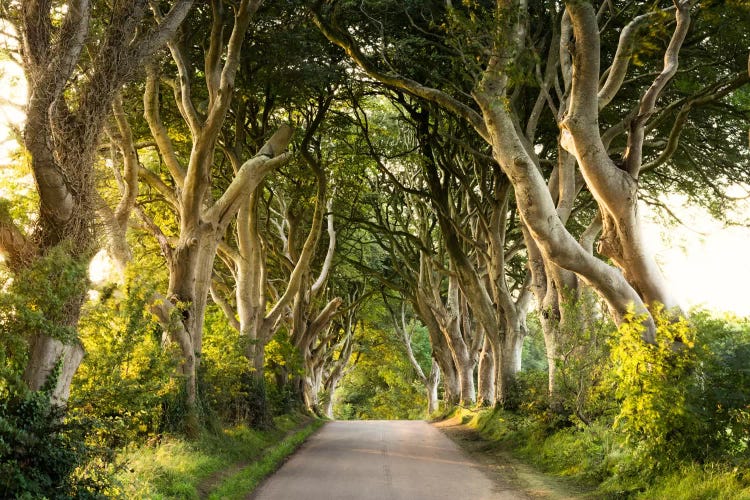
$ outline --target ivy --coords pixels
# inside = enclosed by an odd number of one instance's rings
[[[71,343],[77,340],[76,329],[80,307],[85,297],[88,283],[86,259],[75,259],[70,250],[72,243],[64,243],[49,250],[46,254],[15,274],[10,282],[8,293],[0,296],[0,323],[9,335],[26,337],[29,332],[42,332],[46,335],[66,343]]]

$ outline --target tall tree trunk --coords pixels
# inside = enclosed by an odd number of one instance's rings
[[[431,365],[430,372],[426,374],[415,357],[411,343],[412,336],[406,320],[406,306],[402,301],[400,309],[400,318],[390,306],[384,293],[383,299],[392,316],[394,327],[401,339],[406,350],[407,357],[412,367],[423,384],[425,388],[427,400],[427,416],[431,415],[438,408],[437,393],[438,386],[440,379],[440,370],[439,365],[435,359],[434,346],[431,358]]]
[[[425,386],[427,394],[427,416],[434,414],[439,409],[438,392],[438,387],[440,382],[441,374],[439,364],[433,356],[431,364],[431,368],[425,382]]]
[[[432,348],[433,356],[433,361],[438,365],[439,371],[443,384],[443,398],[445,407],[450,408],[459,404],[461,395],[461,387],[455,364],[446,340],[443,334],[439,324],[433,312],[421,294],[417,294],[412,300],[412,304],[415,310],[428,331]]]
[[[480,355],[478,366],[478,397],[477,404],[480,406],[494,406],[496,399],[496,388],[495,383],[496,379],[495,372],[495,357],[493,353],[493,348],[489,339],[486,335]]]
[[[526,332],[525,325],[518,321],[518,318],[513,318],[507,322],[500,346],[498,359],[496,357],[497,379],[497,395],[496,402],[502,406],[506,406],[511,399],[512,391],[514,387],[516,376],[521,369],[521,357],[523,341]]]

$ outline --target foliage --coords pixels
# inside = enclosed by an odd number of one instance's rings
[[[251,369],[247,360],[243,354],[238,334],[228,323],[223,313],[215,306],[210,306],[206,312],[204,324],[204,335],[200,377],[202,398],[205,405],[214,410],[221,421],[236,423],[245,422],[251,409],[247,404],[249,389],[245,382]]]
[[[102,425],[90,416],[67,410],[50,402],[50,392],[56,383],[60,367],[59,363],[41,391],[30,392],[21,379],[28,357],[30,335],[41,331],[64,342],[77,342],[76,324],[77,312],[69,309],[70,303],[81,302],[85,296],[86,266],[68,252],[69,242],[51,249],[42,257],[5,279],[0,299],[0,496],[25,498],[52,497],[88,498],[97,496],[108,487],[106,473],[110,463],[109,448],[95,442],[94,434]]]
[[[616,328],[610,317],[604,313],[604,304],[600,303],[591,290],[586,289],[577,297],[568,295],[560,306],[562,319],[559,324],[559,334],[558,357],[556,361],[556,381],[563,413],[588,424],[615,406],[608,393],[607,387],[602,394],[602,385],[606,378],[610,366],[608,362],[611,341]]]
[[[603,349],[591,351],[597,369],[583,369],[577,376],[590,378],[580,382],[586,386],[588,397],[581,400],[581,411],[588,419],[573,419],[565,426],[556,425],[538,393],[546,385],[541,371],[529,370],[520,373],[518,391],[522,402],[517,413],[499,411],[479,413],[473,423],[486,438],[511,448],[523,458],[548,471],[598,486],[598,491],[608,497],[664,498],[740,498],[748,492],[750,478],[738,473],[748,464],[748,422],[750,418],[747,367],[750,327],[748,320],[731,317],[715,317],[704,311],[693,311],[688,322],[656,307],[657,339],[652,345],[644,341],[642,319],[631,314]],[[585,317],[585,311],[575,310],[581,303],[566,305],[567,318]],[[598,333],[607,336],[605,328]]]
[[[530,415],[539,415],[545,412],[549,405],[549,395],[548,372],[544,370],[529,368],[523,370],[516,375],[508,400],[505,407],[517,409],[518,413]]]
[[[546,356],[542,327],[536,311],[531,311],[527,317],[527,328],[528,332],[524,339],[522,351],[522,363],[521,361],[522,370],[537,370],[546,372],[548,364]]]
[[[169,396],[179,390],[173,376],[176,365],[170,348],[162,348],[162,331],[148,310],[148,305],[153,298],[154,285],[141,279],[131,270],[123,290],[108,288],[99,293],[99,299],[85,305],[79,327],[80,336],[87,354],[72,384],[70,406],[102,422],[98,437],[105,446],[117,447],[155,437],[165,426],[164,405],[170,400]]]
[[[750,371],[747,366],[750,355],[750,318],[742,319],[730,316],[721,318],[713,317],[705,311],[694,311],[689,320],[696,332],[696,351],[700,359],[694,375],[694,386],[688,394],[688,405],[699,421],[700,429],[694,452],[699,459],[715,459],[724,455],[750,457],[748,446],[750,439]]]
[[[74,258],[69,250],[73,243],[65,242],[48,250],[45,254],[14,274],[11,280],[6,281],[5,293],[0,294],[0,328],[5,337],[12,339],[27,339],[32,332],[42,332],[65,343],[76,342],[76,331],[77,311],[71,309],[71,304],[76,302],[81,303],[85,295],[87,280],[87,266],[83,260]],[[13,357],[7,357],[7,361],[19,364],[23,362],[17,351]]]
[[[259,485],[262,480],[277,470],[288,456],[292,454],[309,436],[324,423],[317,419],[310,425],[285,438],[263,455],[261,459],[240,470],[223,481],[207,498],[212,499],[244,499]]]
[[[284,327],[276,332],[271,340],[265,348],[265,360],[264,373],[267,383],[271,384],[280,389],[288,386],[296,378],[303,375],[303,360],[299,352],[292,343],[288,332]]]
[[[651,312],[657,324],[656,340],[652,343],[644,341],[643,337],[645,316],[629,314],[619,328],[617,341],[612,347],[612,375],[616,385],[615,396],[620,399],[620,411],[614,422],[614,426],[623,432],[632,446],[642,455],[644,467],[656,467],[666,459],[673,461],[679,458],[689,437],[695,433],[695,416],[687,406],[687,396],[691,388],[691,373],[696,366],[695,333],[688,322],[682,317],[676,319],[658,306]]]
[[[416,319],[412,319],[407,326],[409,332],[411,332],[411,344],[413,353],[423,372],[427,375],[430,371],[432,362],[432,351],[429,338],[429,334],[427,328]]]
[[[421,418],[426,404],[425,392],[404,352],[396,333],[392,331],[384,331],[369,325],[364,328],[360,339],[359,354],[353,355],[357,361],[353,370],[342,380],[338,390],[334,412],[336,418],[349,419],[412,419]]]
[[[91,418],[67,415],[64,408],[51,404],[49,394],[44,391],[31,392],[26,390],[20,390],[0,394],[0,498],[100,498],[110,487],[108,474],[111,461],[110,450],[89,445],[87,439],[92,426]]]
[[[223,470],[249,461],[258,460],[272,447],[283,440],[286,434],[301,424],[305,425],[309,422],[299,415],[289,415],[275,419],[273,429],[265,430],[252,429],[243,424],[216,432],[203,432],[197,439],[191,440],[175,436],[166,436],[157,443],[130,447],[123,451],[120,458],[128,465],[117,476],[120,487],[118,494],[127,498],[173,497],[178,498],[197,498],[205,496],[218,486],[216,479]]]

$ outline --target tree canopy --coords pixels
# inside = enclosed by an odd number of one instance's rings
[[[35,195],[4,190],[0,206],[0,302],[2,411],[37,411],[51,427],[76,413],[106,420],[98,438],[112,448],[170,431],[196,436],[214,421],[268,428],[275,415],[301,408],[315,415],[342,418],[418,418],[452,406],[487,406],[538,413],[576,426],[607,418],[647,454],[684,452],[701,460],[711,454],[689,439],[672,439],[671,431],[712,433],[713,444],[747,454],[747,391],[739,386],[748,330],[742,321],[719,321],[682,310],[643,234],[642,211],[647,204],[673,212],[668,195],[679,194],[727,223],[738,223],[732,192],[750,189],[750,157],[746,132],[750,118],[750,8],[742,1],[592,2],[324,0],[284,3],[255,1],[68,1],[11,2],[0,10],[11,43],[6,56],[22,66],[29,91],[14,171],[33,178]],[[111,273],[95,284],[86,273],[96,252],[109,256]],[[708,396],[705,380],[720,388]]]

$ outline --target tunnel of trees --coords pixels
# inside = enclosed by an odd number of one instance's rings
[[[76,438],[112,450],[168,433],[196,436],[206,429],[239,424],[266,429],[277,415],[302,410],[328,418],[422,418],[459,407],[495,409],[543,422],[547,432],[605,426],[642,461],[664,458],[747,465],[750,434],[750,327],[745,320],[685,310],[663,276],[643,231],[642,213],[648,206],[679,218],[670,195],[680,195],[726,223],[745,224],[735,208],[743,199],[729,194],[750,186],[750,58],[750,7],[743,1],[464,1],[320,0],[307,2],[34,0],[2,3],[3,65],[21,67],[27,90],[24,124],[10,131],[18,142],[0,178],[0,475],[31,490],[64,484],[92,453],[67,449]],[[29,459],[37,453],[61,462],[60,477],[40,479],[37,473],[58,466]]]

